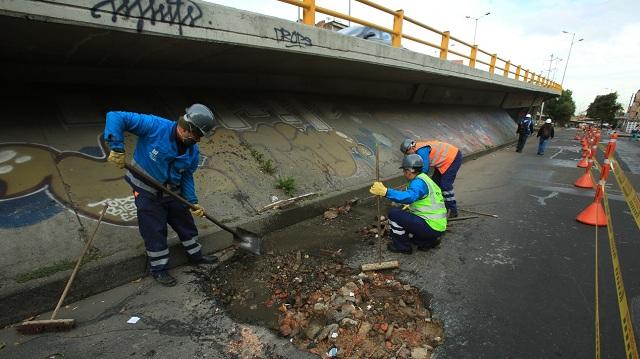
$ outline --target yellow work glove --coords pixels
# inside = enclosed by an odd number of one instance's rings
[[[112,150],[111,150],[109,155],[108,158],[108,162],[112,163],[119,168],[122,169],[125,167],[125,153],[123,152],[119,152]]]
[[[375,181],[369,190],[372,194],[380,196],[386,196],[387,190],[387,189],[383,184],[382,182],[376,181]]]
[[[190,210],[193,216],[203,217],[205,216],[205,212],[203,207],[201,205],[197,204],[193,204],[193,206]]]

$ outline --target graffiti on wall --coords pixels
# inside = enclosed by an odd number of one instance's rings
[[[263,99],[227,98],[211,102],[220,118],[220,126],[211,137],[199,143],[202,155],[200,167],[195,176],[201,202],[206,204],[208,199],[217,204],[221,198],[233,199],[232,203],[241,202],[242,208],[227,208],[238,215],[255,213],[256,207],[263,206],[273,192],[275,175],[294,176],[303,190],[314,191],[329,188],[340,189],[340,180],[357,177],[370,170],[373,163],[373,149],[377,134],[354,121],[354,129],[336,131],[330,122],[339,118],[329,104],[318,105],[308,100],[282,96]],[[106,162],[107,147],[98,139],[95,145],[72,150],[63,150],[49,145],[30,142],[0,143],[0,210],[7,215],[0,218],[0,229],[26,226],[46,220],[64,211],[70,211],[87,218],[97,219],[104,204],[110,204],[104,221],[119,226],[136,226],[136,209],[130,187],[123,179],[124,172]],[[252,156],[251,150],[258,151],[273,162],[278,171],[273,175],[265,174]],[[127,136],[127,149],[134,149],[135,136]],[[212,204],[213,209],[228,210]],[[101,134],[91,133],[92,138]]]
[[[187,26],[191,27],[195,26],[197,21],[203,17],[203,12],[199,5],[195,2],[190,0],[104,0],[96,3],[90,10],[92,18],[101,18],[103,11],[111,15],[111,22],[116,23],[120,15],[124,19],[137,19],[136,26],[138,32],[142,32],[146,21],[153,25],[157,22],[161,22],[178,26],[180,35],[182,35],[183,26]]]
[[[93,156],[79,151],[61,151],[49,146],[31,143],[0,143],[0,207],[3,211],[3,218],[0,222],[0,228],[26,226],[51,217],[67,209],[72,210],[85,217],[97,219],[104,203],[109,203],[110,207],[105,217],[106,222],[118,225],[136,225],[136,214],[130,189],[122,179],[123,173],[107,163],[103,148],[101,156]],[[113,197],[120,193],[123,197]]]
[[[286,48],[294,47],[298,47],[302,48],[309,47],[313,46],[312,42],[310,38],[296,31],[290,31],[282,27],[278,28],[274,28],[276,39],[278,43],[284,43]]]

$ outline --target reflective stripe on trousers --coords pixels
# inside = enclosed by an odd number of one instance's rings
[[[144,241],[152,273],[168,269],[169,251],[167,243],[167,223],[176,232],[186,252],[194,259],[202,256],[201,246],[198,242],[198,232],[192,216],[186,206],[171,197],[161,197],[157,194],[151,193],[141,188],[134,186],[134,191],[139,192],[135,199],[138,216],[139,231]]]

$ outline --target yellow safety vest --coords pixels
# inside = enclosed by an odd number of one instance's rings
[[[424,197],[412,203],[409,208],[410,212],[424,219],[431,228],[437,231],[445,231],[447,224],[447,213],[442,192],[438,185],[425,174],[421,172],[416,178],[422,180],[427,185],[429,193]]]

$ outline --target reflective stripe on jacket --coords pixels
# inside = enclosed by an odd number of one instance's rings
[[[412,203],[409,208],[410,212],[424,219],[431,228],[437,231],[445,231],[447,224],[447,213],[441,189],[424,173],[420,173],[414,180],[419,179],[423,181],[428,186],[428,194],[422,198]]]
[[[421,148],[427,146],[431,147],[431,150],[429,154],[429,165],[436,168],[442,174],[447,170],[455,159],[458,152],[458,148],[450,144],[444,142],[438,141],[417,141],[416,144],[416,148]]]

